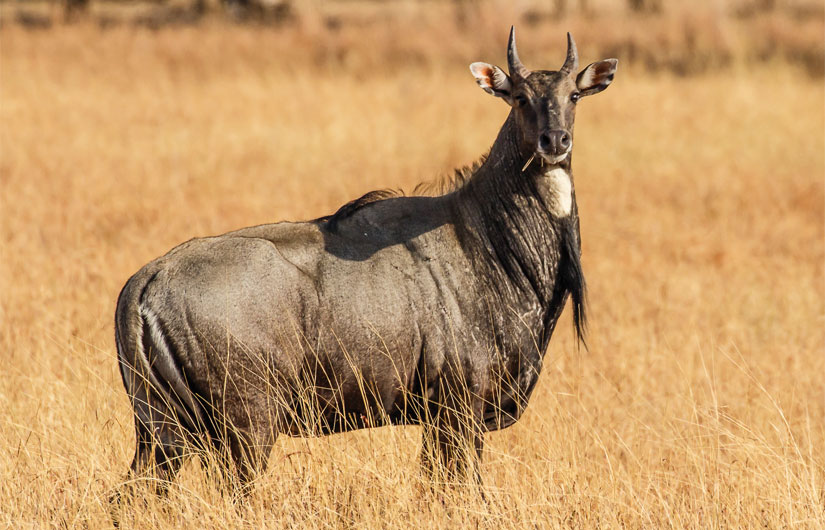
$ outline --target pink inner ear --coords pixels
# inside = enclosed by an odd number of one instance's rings
[[[483,69],[482,68],[481,72],[485,79],[486,84],[491,87],[493,86],[493,75],[494,73],[492,68],[488,67],[487,67]]]
[[[494,76],[495,72],[492,66],[482,63],[474,63],[471,69],[473,74],[476,78],[478,84],[483,87],[492,87],[493,85]]]
[[[609,63],[600,63],[596,68],[596,75],[600,78],[606,75],[607,75],[610,70],[611,66]]]

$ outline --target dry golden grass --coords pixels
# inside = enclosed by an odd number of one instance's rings
[[[716,74],[683,79],[622,68],[609,91],[583,101],[578,114],[575,169],[591,307],[590,352],[576,351],[567,314],[551,342],[541,380],[523,420],[506,431],[488,435],[483,466],[487,503],[467,491],[435,498],[423,488],[417,471],[418,428],[387,428],[309,440],[281,438],[248,505],[236,509],[207,479],[196,461],[185,467],[167,500],[152,498],[126,510],[124,526],[131,528],[341,527],[480,528],[569,527],[783,528],[823,526],[825,495],[825,328],[825,192],[825,95],[822,84],[781,63],[754,69],[738,63]],[[315,217],[372,188],[412,186],[474,159],[489,147],[508,109],[477,89],[464,64],[478,59],[503,63],[505,27],[496,38],[494,56],[414,60],[355,46],[348,61],[369,57],[370,68],[349,68],[315,60],[326,48],[297,34],[224,26],[156,32],[122,28],[102,33],[81,25],[39,34],[3,28],[0,63],[0,525],[106,528],[108,493],[122,481],[133,451],[132,414],[116,368],[112,323],[116,294],[131,272],[184,239],[268,221]],[[557,67],[564,49],[537,50],[525,39],[523,58],[528,65]]]

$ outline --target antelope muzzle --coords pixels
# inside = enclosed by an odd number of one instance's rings
[[[572,148],[572,137],[569,132],[561,129],[552,130],[546,129],[539,135],[537,151],[547,160],[552,163],[556,163],[561,161],[568,155]]]

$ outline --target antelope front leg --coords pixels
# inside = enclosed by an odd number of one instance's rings
[[[483,448],[483,431],[481,422],[483,406],[482,400],[474,400],[473,404],[457,403],[452,400],[447,400],[453,402],[438,407],[438,411],[424,427],[421,460],[422,472],[435,483],[442,482],[472,482],[481,486],[480,464]]]

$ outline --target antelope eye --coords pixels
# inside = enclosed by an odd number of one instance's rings
[[[576,103],[580,98],[581,97],[579,93],[575,93],[571,94],[570,98],[573,103]]]
[[[527,98],[523,95],[519,95],[515,97],[517,105],[521,107],[527,105]]]

